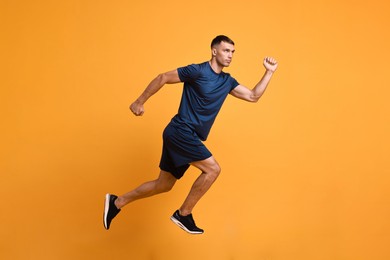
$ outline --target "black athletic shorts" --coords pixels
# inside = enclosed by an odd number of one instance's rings
[[[162,154],[159,166],[161,170],[169,172],[176,178],[179,179],[183,176],[185,172],[189,167],[191,162],[204,160],[212,156],[211,152],[206,147],[193,130],[184,124],[171,123],[165,128],[163,135],[163,143]]]

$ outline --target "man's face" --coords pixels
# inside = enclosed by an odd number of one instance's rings
[[[215,46],[212,51],[212,53],[216,60],[218,64],[224,67],[228,67],[232,61],[233,55],[235,51],[234,45],[225,42],[221,42],[220,44]]]

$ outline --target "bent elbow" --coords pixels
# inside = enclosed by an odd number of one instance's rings
[[[261,96],[253,96],[255,95],[252,96],[247,100],[252,103],[257,103],[259,100]]]

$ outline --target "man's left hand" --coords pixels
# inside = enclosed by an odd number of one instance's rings
[[[278,63],[275,58],[270,57],[266,57],[263,62],[263,64],[266,69],[267,70],[273,72],[275,72],[277,68],[278,64]]]

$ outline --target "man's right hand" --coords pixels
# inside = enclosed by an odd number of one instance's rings
[[[163,85],[167,83],[170,84],[178,83],[180,82],[180,78],[179,78],[177,69],[164,73],[160,74],[155,78],[151,81],[144,91],[137,100],[130,105],[130,109],[135,116],[142,116],[144,113],[144,108],[143,104],[153,95],[158,91],[160,90]]]
[[[130,107],[129,107],[132,112],[135,116],[142,116],[144,113],[144,107],[142,103],[141,103],[137,100],[131,104]]]

